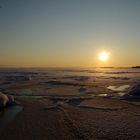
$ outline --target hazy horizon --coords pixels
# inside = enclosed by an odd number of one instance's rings
[[[27,65],[23,66],[19,65],[20,66],[16,65],[17,66],[11,65],[7,65],[5,66],[1,65],[0,68],[131,68],[140,67],[140,65],[125,66],[60,66],[62,65],[58,66],[25,66]]]
[[[0,37],[0,67],[86,67],[131,67],[140,65],[140,15],[140,0],[67,0],[0,0],[0,30],[1,28]],[[106,51],[110,53],[109,61],[105,62],[99,61],[98,54],[102,51]]]

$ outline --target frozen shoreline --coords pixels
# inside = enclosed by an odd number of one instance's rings
[[[112,139],[116,140],[121,139],[132,140],[138,140],[140,137],[140,101],[139,96],[134,96],[139,93],[140,85],[135,83],[139,83],[140,75],[140,71],[129,69],[124,70],[120,69],[111,69],[107,70],[105,69],[97,71],[98,70],[46,70],[27,70],[26,71],[22,70],[4,72],[0,72],[0,76],[1,80],[0,85],[0,91],[8,95],[13,95],[21,104],[22,109],[14,115],[14,119],[7,123],[6,123],[5,127],[0,127],[0,137],[5,140],[15,139],[26,140],[34,139],[49,140],[54,139],[59,140],[65,139],[69,140],[78,139],[88,140],[93,139],[97,140],[108,139]],[[12,109],[8,108],[11,113]]]

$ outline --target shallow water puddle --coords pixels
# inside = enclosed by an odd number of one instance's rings
[[[19,106],[15,106],[9,107],[3,111],[1,112],[0,113],[0,128],[4,128],[5,127],[12,121],[13,121],[17,114],[22,111],[23,107],[18,105]]]
[[[110,86],[106,88],[109,89],[113,91],[123,91],[130,87],[130,85],[123,85],[118,87],[116,86]]]
[[[104,97],[109,96],[106,94],[100,94],[97,96]]]
[[[127,94],[125,93],[122,92],[118,93],[119,96],[123,96]]]

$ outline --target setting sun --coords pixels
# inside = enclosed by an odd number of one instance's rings
[[[104,52],[100,52],[99,55],[99,60],[104,62],[108,60],[109,58],[109,52],[103,51]]]

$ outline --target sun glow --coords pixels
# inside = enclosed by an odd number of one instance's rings
[[[109,57],[109,52],[103,51],[104,52],[100,52],[99,55],[99,60],[104,62],[108,61]]]

